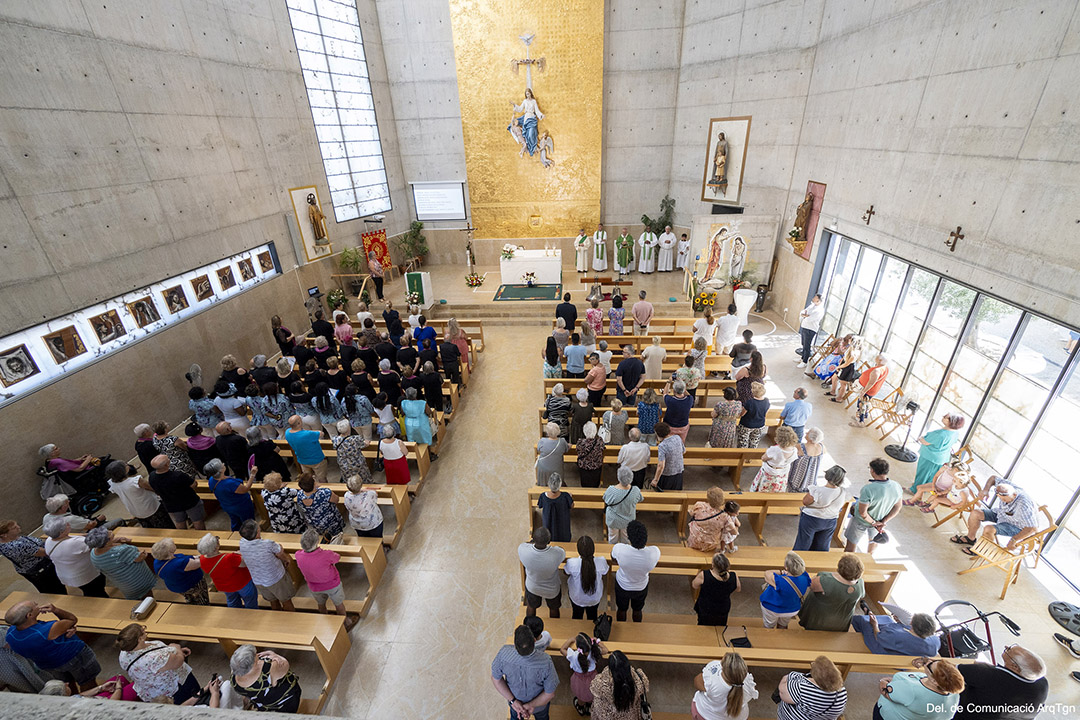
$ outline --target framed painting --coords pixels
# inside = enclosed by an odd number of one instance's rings
[[[127,308],[135,320],[137,327],[143,328],[160,320],[161,317],[154,302],[150,296],[146,296],[127,304]]]
[[[235,277],[234,277],[231,266],[228,266],[217,270],[217,276],[222,290],[225,291],[236,285]]]
[[[198,302],[204,301],[213,296],[214,292],[210,281],[207,275],[202,275],[191,280],[192,289]]]
[[[246,258],[239,261],[238,266],[241,278],[241,282],[247,282],[255,277],[255,271],[251,260]]]
[[[8,387],[39,373],[40,371],[30,354],[25,344],[0,352],[0,382],[4,387]]]
[[[62,364],[70,359],[86,352],[86,348],[74,326],[69,326],[58,331],[44,335],[42,339],[57,364]]]
[[[126,335],[126,330],[118,314],[115,310],[110,310],[99,315],[88,318],[97,338],[99,343],[103,345]]]
[[[182,286],[178,285],[171,288],[165,289],[162,293],[167,308],[171,314],[175,314],[189,307],[185,292]]]
[[[327,220],[321,208],[316,186],[306,186],[289,189],[302,247],[307,263],[332,255],[332,249],[327,233]]]
[[[752,115],[726,118],[710,118],[703,178],[701,200],[719,204],[738,205],[740,201]]]
[[[274,264],[270,252],[266,251],[258,254],[257,258],[259,262],[260,269],[262,273],[272,272],[274,269]]]

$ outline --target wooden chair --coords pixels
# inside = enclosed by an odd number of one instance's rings
[[[814,348],[810,358],[807,362],[806,369],[811,372],[814,367],[824,358],[830,354],[840,339],[834,335],[830,334],[826,339]]]
[[[877,424],[883,440],[898,429],[902,427],[907,427],[913,420],[914,412],[908,410],[906,406],[902,408],[896,406],[902,394],[899,389],[896,389],[880,400],[874,398],[870,399],[872,420],[867,425],[871,426]],[[873,418],[876,411],[877,417]]]
[[[1032,568],[1037,567],[1046,540],[1057,527],[1046,505],[1042,505],[1038,509],[1047,519],[1047,527],[1020,541],[1014,549],[1010,550],[998,542],[996,537],[992,538],[980,537],[971,549],[974,554],[969,568],[958,572],[957,574],[966,574],[987,568],[996,568],[1004,571],[1005,577],[1000,596],[1003,600],[1010,585],[1016,583],[1026,558],[1033,558]]]

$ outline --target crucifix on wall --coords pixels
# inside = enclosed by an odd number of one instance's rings
[[[956,230],[951,232],[948,239],[945,240],[945,245],[949,248],[950,252],[954,252],[957,244],[959,240],[964,238],[966,236],[961,233],[961,226],[957,226]]]

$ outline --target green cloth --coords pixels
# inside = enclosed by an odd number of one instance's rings
[[[954,716],[959,704],[959,694],[942,695],[927,688],[920,682],[926,673],[909,671],[902,671],[894,674],[889,683],[892,689],[888,698],[882,696],[878,698],[877,706],[883,720],[949,720]]]
[[[561,284],[538,284],[531,287],[521,284],[506,284],[500,285],[493,299],[495,301],[551,300],[558,300],[561,294]]]
[[[928,444],[920,446],[919,458],[913,487],[932,482],[933,478],[941,467],[951,456],[951,447],[956,442],[957,431],[945,428],[941,428],[926,434],[923,438]]]
[[[879,521],[889,513],[898,501],[902,500],[903,492],[901,486],[893,480],[871,481],[862,489],[859,495],[859,504],[867,504],[867,514],[875,521]],[[868,527],[857,511],[853,521],[864,527]]]
[[[807,594],[799,614],[800,625],[805,629],[822,631],[845,632],[849,629],[851,620],[859,601],[865,596],[864,582],[861,578],[850,586],[837,579],[832,573],[824,572],[817,576],[824,592],[818,593],[811,591]]]

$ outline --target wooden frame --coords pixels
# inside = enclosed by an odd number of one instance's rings
[[[317,186],[302,186],[288,189],[290,199],[294,212],[294,218],[296,222],[302,248],[306,262],[313,262],[333,255],[332,244],[328,242],[324,245],[317,245],[310,229],[306,229],[301,221],[302,216],[297,204],[298,193],[302,195],[300,207],[305,207],[304,218],[307,214],[307,208],[306,196],[314,193],[317,207],[322,210],[322,204],[318,194]]]
[[[738,116],[723,118],[711,118],[709,122],[703,178],[701,189],[701,201],[736,206],[740,203],[752,116]],[[713,169],[713,160],[716,138],[720,132],[725,133],[725,139],[728,144],[726,174],[728,192],[718,198],[715,192],[708,191],[710,174]],[[738,175],[737,185],[731,181],[736,171]],[[733,167],[732,158],[738,158],[737,166]],[[730,196],[734,185],[734,199]],[[732,142],[732,134],[737,142]]]

